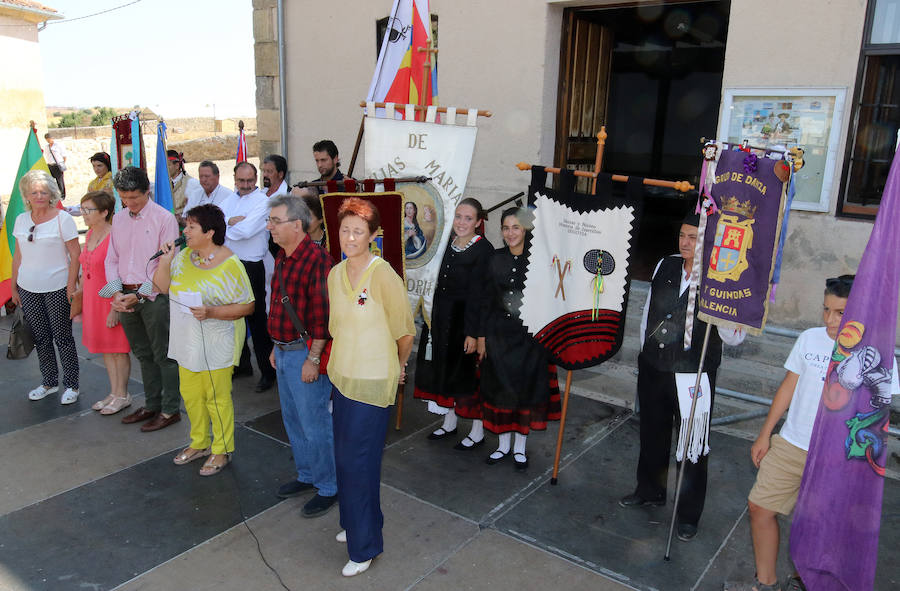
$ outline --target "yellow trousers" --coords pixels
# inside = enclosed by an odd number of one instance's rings
[[[211,447],[213,455],[234,452],[234,409],[231,395],[233,367],[207,371],[194,372],[179,366],[180,389],[190,423],[191,448],[201,450]],[[212,426],[212,437],[209,433]]]

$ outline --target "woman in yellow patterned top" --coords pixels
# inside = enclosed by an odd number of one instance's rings
[[[187,215],[185,231],[186,248],[176,253],[171,243],[166,245],[154,278],[156,289],[170,297],[170,332],[168,356],[179,363],[180,389],[191,426],[191,443],[172,459],[176,465],[183,465],[199,458],[209,456],[199,472],[202,477],[219,473],[229,462],[234,448],[234,412],[231,394],[231,379],[233,368],[238,363],[245,336],[245,324],[243,317],[252,313],[254,306],[253,293],[243,264],[224,244],[226,226],[223,212],[216,205],[206,204],[192,208]]]
[[[338,210],[340,247],[346,258],[332,269],[328,276],[329,328],[333,341],[327,368],[332,385],[334,441],[337,475],[341,531],[337,536],[338,541],[347,542],[350,559],[341,572],[345,576],[353,576],[368,569],[372,559],[383,551],[383,515],[380,508],[380,480],[382,453],[392,404],[395,400],[397,385],[406,383],[405,366],[411,350],[415,329],[404,281],[395,273],[389,264],[370,251],[370,244],[378,232],[380,221],[378,211],[370,202],[357,198],[348,198]]]
[[[104,191],[113,196],[113,187],[110,156],[105,152],[98,152],[89,158],[97,178],[90,181],[88,187],[88,192],[99,191]]]

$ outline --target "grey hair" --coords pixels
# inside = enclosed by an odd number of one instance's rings
[[[129,192],[134,191],[138,191],[146,193],[150,190],[150,183],[146,172],[142,169],[130,166],[121,169],[116,174],[114,178],[114,185],[116,190]]]
[[[47,189],[50,194],[49,206],[54,207],[59,200],[61,196],[58,184],[54,178],[46,172],[41,170],[31,170],[22,177],[19,182],[19,189],[24,201],[25,210],[31,210],[31,206],[26,197],[26,195],[31,187],[38,184],[43,184]]]
[[[312,214],[309,208],[306,204],[303,199],[290,195],[280,194],[272,197],[268,200],[268,207],[270,210],[276,207],[282,206],[286,206],[287,215],[290,220],[300,220],[304,232],[307,232],[311,223]]]

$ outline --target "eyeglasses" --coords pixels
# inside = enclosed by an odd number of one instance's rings
[[[266,224],[277,225],[294,221],[298,221],[296,218],[291,218],[284,220],[278,218],[266,217]]]
[[[80,210],[83,214],[87,214],[99,211],[99,209],[97,208],[89,208],[81,205]]]
[[[28,239],[27,237],[28,242],[32,242],[34,239],[34,233],[36,226],[37,225],[32,225],[29,229],[29,234]]]

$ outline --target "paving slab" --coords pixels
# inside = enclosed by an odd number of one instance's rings
[[[486,589],[530,590],[535,589],[564,589],[568,591],[619,591],[633,588],[600,575],[582,567],[493,530],[484,530],[482,534],[470,542],[413,588],[417,591],[479,591]]]
[[[273,486],[287,477],[287,448],[270,439],[238,426],[235,433],[237,453],[231,466],[215,477],[203,478],[198,475],[199,463],[175,467],[167,453],[0,517],[0,545],[3,549],[3,561],[11,577],[24,583],[23,589],[63,591],[89,588],[109,589],[172,558],[241,522],[243,516],[251,517],[280,501],[272,494]]]
[[[290,499],[248,521],[260,544],[266,559],[278,572],[287,587],[294,591],[309,589],[350,589],[399,590],[412,588],[480,532],[477,525],[391,488],[382,486],[382,507],[385,517],[385,552],[375,560],[367,572],[352,578],[343,578],[339,572],[347,561],[346,546],[335,541],[334,536],[340,530],[337,509],[318,519],[303,519],[298,513],[304,499]],[[237,526],[119,587],[121,591],[177,589],[228,591],[234,590],[275,591],[284,589],[262,561],[253,538],[243,524]]]
[[[725,540],[722,550],[696,587],[697,591],[720,591],[724,581],[751,581],[755,572],[754,558],[750,534],[749,517],[745,515],[738,523],[732,536]],[[895,532],[900,528],[900,483],[895,479],[887,478],[885,483],[879,544],[878,561],[874,589],[885,591],[900,588],[900,564],[895,560],[896,552]],[[781,537],[777,567],[778,580],[783,580],[794,570],[789,553],[789,538],[792,518],[779,518]]]
[[[105,417],[92,410],[85,410],[80,412],[37,425],[0,435],[0,475],[0,514],[7,513],[108,475],[165,452],[174,453],[190,441],[187,417],[177,424],[153,433],[141,433],[139,424],[123,425],[121,419],[125,412]],[[137,396],[133,408],[139,407],[143,402],[143,396]]]
[[[670,561],[663,560],[671,515],[671,499],[674,494],[675,469],[670,470],[669,503],[666,507],[625,509],[618,505],[617,499],[633,491],[638,450],[638,422],[629,420],[579,457],[568,463],[560,473],[558,486],[545,484],[500,517],[494,524],[499,530],[575,560],[592,569],[615,577],[622,582],[640,589],[690,589],[715,557],[719,547],[741,517],[747,493],[753,483],[754,471],[749,463],[734,460],[746,455],[747,442],[717,433],[711,435],[710,486],[698,536],[689,544],[674,539]]]
[[[38,401],[28,400],[27,393],[41,383],[42,379],[36,353],[23,360],[7,360],[5,356],[7,347],[3,344],[0,348],[0,358],[4,368],[0,375],[0,402],[4,410],[0,415],[0,434],[38,424],[57,418],[77,414],[89,409],[93,403],[106,397],[110,391],[109,379],[105,368],[85,359],[79,359],[80,396],[76,403],[62,406],[59,401],[63,389]],[[132,379],[128,385],[128,390],[134,394],[144,393],[142,385]],[[59,380],[63,379],[60,368]]]
[[[558,431],[558,423],[551,423],[547,431],[532,432],[529,436],[527,449],[530,466],[525,472],[515,472],[511,458],[491,466],[485,464],[485,459],[497,445],[497,438],[489,433],[486,438],[486,444],[473,450],[459,451],[452,449],[458,438],[450,438],[438,441],[427,440],[425,432],[417,432],[394,444],[385,451],[382,481],[414,496],[479,522],[488,518],[495,509],[547,478],[547,470],[552,466]],[[612,406],[574,396],[569,405],[570,411],[565,430],[564,449],[566,454],[575,453],[621,411]]]

